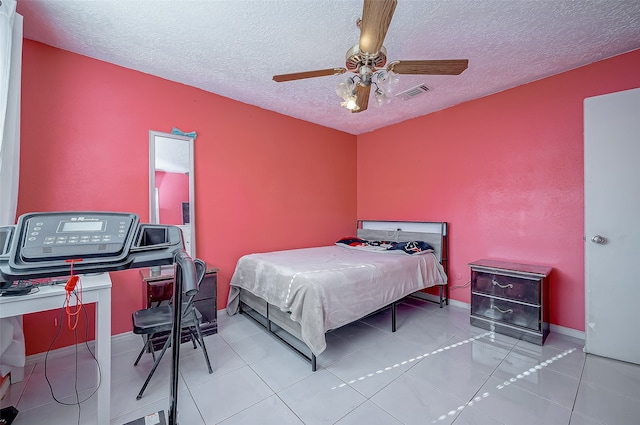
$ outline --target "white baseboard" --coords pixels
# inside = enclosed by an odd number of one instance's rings
[[[464,302],[451,299],[449,301],[449,305],[461,308],[463,308],[470,311],[470,304]]]
[[[25,360],[26,364],[37,362],[42,360],[46,357],[53,358],[62,357],[60,356],[70,355],[74,353],[76,348],[75,344],[67,346],[45,352],[38,353],[27,356]],[[95,355],[95,343],[93,340],[87,343]],[[86,349],[83,342],[78,344],[82,346],[81,350],[82,349]]]
[[[54,358],[73,354],[76,348],[75,344],[69,346],[63,347],[49,351],[48,356],[50,358]],[[131,331],[111,336],[111,344],[117,342],[135,338],[138,340],[139,336],[138,336]],[[25,362],[28,363],[36,362],[42,360],[47,356],[47,352],[40,352],[42,353],[33,354],[26,357]],[[87,343],[88,345],[95,355],[95,341],[93,339]],[[79,344],[81,346],[80,350],[86,350],[85,343],[83,342]]]
[[[412,296],[434,302],[439,303],[439,296],[422,292],[415,292]],[[449,301],[449,305],[470,310],[470,304],[451,299]]]
[[[585,340],[585,332],[565,327],[558,325],[550,324],[550,330],[551,332],[573,337],[578,339]]]
[[[554,324],[550,324],[550,332],[556,333],[572,337],[583,340],[585,340],[585,332],[570,328]],[[422,292],[418,292],[413,295],[419,298],[425,299],[430,301],[439,302],[439,296]],[[449,301],[449,305],[466,309],[470,311],[470,305],[471,304],[451,299]]]
[[[550,324],[550,331],[556,333],[573,337],[578,339],[585,340],[585,332],[558,325]],[[53,350],[49,352],[49,357],[53,358],[71,354],[75,351],[75,345],[71,345]],[[131,331],[111,336],[111,344],[131,339],[138,339],[139,336],[138,336]],[[413,295],[419,298],[439,303],[439,296],[422,292],[418,292]],[[470,311],[470,304],[460,301],[449,299],[449,305],[454,307],[463,308]],[[26,363],[36,362],[45,358],[46,352],[31,355],[26,357]],[[95,345],[94,340],[88,342],[89,347],[94,351]],[[226,314],[226,309],[218,310],[218,315],[222,314]]]

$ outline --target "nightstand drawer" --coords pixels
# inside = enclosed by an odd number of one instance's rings
[[[495,298],[477,294],[472,294],[471,313],[472,315],[484,317],[493,321],[497,321],[535,330],[540,330],[540,307],[518,303],[503,299]]]
[[[538,280],[534,280],[509,276],[508,275],[477,271],[472,277],[472,291],[500,297],[507,298],[532,304],[540,304],[539,293]]]

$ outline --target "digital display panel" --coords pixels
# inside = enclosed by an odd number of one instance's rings
[[[80,232],[103,231],[104,221],[68,221],[62,223],[61,232]]]

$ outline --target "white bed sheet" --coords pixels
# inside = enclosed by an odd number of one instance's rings
[[[433,254],[411,255],[395,255],[379,252],[370,252],[335,246],[328,246],[245,255],[239,260],[232,278],[227,308],[228,315],[238,312],[240,287],[245,289],[285,312],[290,312],[291,319],[301,324],[302,339],[317,356],[326,349],[325,333],[363,317],[418,290],[447,282],[447,277],[442,267]]]

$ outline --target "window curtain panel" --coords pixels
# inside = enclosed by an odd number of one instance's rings
[[[16,0],[1,0],[0,5],[0,225],[14,225],[17,208],[20,138],[20,95],[23,21],[21,16],[16,13]],[[0,374],[4,376],[11,371],[11,382],[17,382],[23,379],[25,359],[25,350],[21,316],[0,320]]]
[[[20,135],[20,97],[21,75],[22,41],[22,31],[23,25],[22,16],[16,13],[16,0],[2,0],[0,7],[0,144],[0,225],[15,224],[18,190]]]

